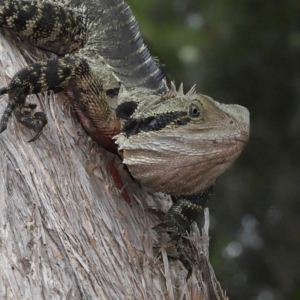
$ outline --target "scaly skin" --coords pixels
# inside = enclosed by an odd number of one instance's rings
[[[57,54],[58,58],[35,63],[19,71],[7,86],[0,90],[0,95],[8,93],[9,102],[0,122],[0,133],[6,129],[10,115],[14,113],[18,121],[37,132],[31,141],[38,138],[47,122],[45,113],[33,113],[34,107],[26,105],[27,95],[63,88],[75,110],[83,127],[90,136],[103,147],[110,151],[121,155],[131,174],[146,187],[154,192],[163,192],[172,195],[174,204],[159,226],[170,232],[173,239],[177,239],[184,235],[210,197],[216,178],[226,170],[238,157],[246,145],[249,137],[249,113],[246,108],[236,105],[226,105],[218,103],[207,96],[195,93],[194,89],[184,95],[182,85],[177,92],[172,82],[168,88],[164,74],[150,55],[140,35],[139,29],[128,5],[121,0],[71,0],[66,7],[63,2],[51,1],[36,2],[30,1],[0,0],[0,26],[8,28],[35,46]]]

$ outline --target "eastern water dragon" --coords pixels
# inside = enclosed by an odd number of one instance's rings
[[[226,105],[215,101],[209,97],[195,92],[194,88],[185,94],[181,85],[177,90],[172,82],[167,83],[167,79],[156,60],[152,58],[142,39],[138,25],[128,5],[122,0],[101,0],[39,1],[0,0],[0,26],[9,29],[22,39],[37,47],[54,53],[58,57],[45,61],[39,61],[27,66],[15,74],[8,85],[0,89],[0,95],[8,94],[8,104],[2,116],[0,124],[0,133],[5,130],[10,117],[13,112],[18,122],[35,131],[32,141],[39,137],[48,120],[44,112],[34,112],[35,105],[26,104],[26,97],[30,94],[35,94],[48,91],[64,91],[71,103],[84,129],[92,139],[106,149],[121,156],[132,176],[151,191],[171,194],[173,201],[173,205],[164,217],[159,227],[169,228],[172,238],[181,237],[197,217],[211,195],[216,178],[222,173],[235,161],[247,144],[249,136],[249,111],[240,105]]]

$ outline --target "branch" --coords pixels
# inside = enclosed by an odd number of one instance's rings
[[[124,170],[119,160],[89,140],[71,111],[70,107],[62,95],[57,96],[52,93],[31,98],[38,106],[39,110],[47,113],[48,123],[41,137],[33,143],[27,143],[32,134],[12,117],[9,122],[8,129],[0,135],[0,179],[0,227],[1,249],[0,263],[3,269],[0,275],[1,299],[158,299],[226,299],[221,290],[208,259],[208,225],[201,237],[198,229],[195,225],[191,234],[191,243],[194,249],[195,265],[192,277],[186,282],[187,272],[179,261],[169,261],[166,253],[160,245],[161,256],[157,257],[152,251],[160,238],[152,228],[158,221],[156,217],[144,211],[150,206],[159,206],[171,200],[167,197],[154,197],[136,184]],[[23,67],[30,58],[25,49],[22,53],[18,48],[19,42],[6,35],[0,35],[0,86],[5,86],[16,72]],[[113,182],[108,165],[115,158],[117,167],[131,199],[131,205],[127,204]],[[8,102],[7,96],[2,96],[0,103],[1,114]],[[207,225],[209,219],[208,211],[205,216]]]

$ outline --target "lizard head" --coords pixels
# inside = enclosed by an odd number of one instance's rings
[[[121,133],[116,138],[116,142],[123,157],[123,161],[128,167],[133,176],[149,189],[175,195],[181,195],[196,194],[202,192],[215,183],[216,178],[222,173],[235,161],[247,144],[249,137],[249,113],[247,109],[238,105],[228,105],[217,102],[205,95],[197,94],[192,90],[186,94],[181,91],[168,91],[162,95],[145,95],[141,90],[139,94],[136,90],[131,92],[126,91],[120,94],[121,103],[117,110],[117,114],[125,119]]]

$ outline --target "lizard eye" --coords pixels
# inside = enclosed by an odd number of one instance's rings
[[[189,109],[189,116],[192,118],[198,118],[200,115],[200,111],[196,105],[192,104]]]

